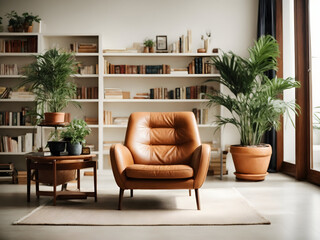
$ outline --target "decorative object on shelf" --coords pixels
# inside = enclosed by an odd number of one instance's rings
[[[77,64],[72,53],[60,52],[56,49],[51,49],[43,54],[36,55],[36,61],[27,66],[25,73],[26,79],[22,82],[22,86],[31,84],[30,89],[36,96],[36,104],[37,108],[35,112],[41,118],[45,115],[44,123],[47,124],[51,123],[55,124],[64,122],[64,113],[60,114],[54,114],[57,113],[61,113],[63,109],[67,106],[70,101],[79,107],[79,103],[72,102],[71,100],[76,94],[76,85],[70,81],[68,79],[70,75],[75,73],[76,65]],[[61,117],[59,119],[53,118],[57,115]]]
[[[61,137],[66,141],[67,141],[67,150],[70,156],[71,155],[80,155],[82,151],[82,146],[85,142],[85,137],[90,134],[91,130],[87,125],[87,123],[83,120],[77,119],[73,119],[70,123],[61,133]]]
[[[16,11],[14,11],[14,10],[9,13],[6,14],[6,15],[9,20],[8,27],[8,31],[11,32],[23,32],[24,17],[18,15]]]
[[[154,44],[155,44],[153,40],[151,39],[146,39],[144,42],[144,53],[154,53]]]
[[[84,155],[87,155],[91,153],[90,147],[82,147],[82,153],[80,154]]]
[[[209,52],[210,45],[211,31],[207,31],[206,33],[206,37],[203,35],[201,35],[201,40],[205,41],[204,42],[204,48],[206,52]]]
[[[2,19],[3,19],[0,15],[0,32],[3,32]]]
[[[199,48],[198,50],[197,48],[197,53],[206,53],[206,49],[204,48]]]
[[[270,160],[272,150],[270,145],[260,143],[265,132],[273,127],[277,129],[281,126],[280,118],[283,113],[290,110],[296,113],[296,109],[300,107],[293,102],[286,102],[280,98],[283,91],[289,89],[296,88],[300,86],[298,82],[291,78],[284,79],[276,77],[270,80],[265,74],[268,70],[277,70],[277,59],[279,55],[279,48],[275,39],[270,36],[262,36],[255,43],[253,47],[249,48],[249,58],[243,58],[231,52],[221,54],[223,55],[212,59],[213,63],[220,72],[221,78],[209,80],[220,83],[229,89],[232,95],[226,95],[220,92],[213,95],[208,95],[210,98],[210,104],[220,105],[226,108],[233,116],[229,117],[218,116],[216,122],[219,127],[229,124],[234,125],[238,130],[240,134],[240,145],[231,146],[231,152],[236,170],[235,174],[237,179],[252,180],[264,180]]]
[[[166,53],[168,52],[167,41],[167,36],[165,35],[159,35],[157,36],[156,37],[156,52],[162,53]]]
[[[22,15],[24,18],[24,22],[23,27],[25,32],[32,32],[33,30],[33,22],[41,23],[40,22],[41,18],[37,15],[33,16],[31,12],[30,15],[28,12],[24,12]]]

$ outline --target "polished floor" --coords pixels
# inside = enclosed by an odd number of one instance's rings
[[[19,226],[10,224],[23,216],[48,199],[42,196],[38,202],[33,193],[30,204],[26,203],[26,186],[0,183],[0,240],[31,240],[75,239],[79,240],[86,239],[94,240],[99,239],[125,240],[130,239],[166,240],[173,239],[177,240],[202,239],[228,239],[261,240],[267,239],[274,240],[320,240],[320,187],[304,182],[300,182],[282,174],[277,173],[268,175],[264,182],[246,182],[236,181],[233,175],[224,176],[222,181],[213,175],[207,178],[203,188],[225,188],[234,187],[264,216],[271,221],[271,225],[227,226],[143,226],[136,227],[126,226],[32,226]],[[113,189],[116,193],[118,190],[113,180],[112,171],[105,171],[98,176],[98,190]],[[82,177],[85,187],[90,187],[92,183],[90,176]],[[94,201],[90,197],[87,201]]]

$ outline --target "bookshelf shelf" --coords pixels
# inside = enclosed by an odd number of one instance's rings
[[[99,99],[73,99],[72,101],[76,102],[80,102],[81,104],[81,102],[86,103],[93,103],[97,102],[95,103],[99,102]]]
[[[128,78],[126,77],[133,78],[131,77],[138,78],[215,78],[220,77],[220,74],[104,74],[103,77],[106,78]]]
[[[106,57],[210,57],[217,56],[220,54],[218,53],[123,53],[119,52],[117,53],[103,53],[103,56]]]
[[[89,56],[98,57],[99,55],[99,53],[75,53],[75,56],[78,57],[91,57]]]
[[[38,54],[35,52],[33,53],[0,53],[0,57],[34,57]]]
[[[0,155],[6,155],[4,156],[11,155],[16,155],[23,156],[28,153],[26,152],[0,152]]]
[[[21,75],[0,75],[0,78],[27,78],[25,76]]]
[[[210,101],[207,99],[105,99],[102,101],[109,103],[192,103],[190,102],[199,103],[204,103]]]
[[[96,78],[100,76],[97,74],[73,74],[75,75],[71,75],[71,77],[78,78]]]
[[[0,99],[0,102],[9,102],[7,103],[14,102],[36,102],[34,100],[24,99]]]
[[[0,125],[0,129],[34,129],[37,127],[35,126],[6,126]]]

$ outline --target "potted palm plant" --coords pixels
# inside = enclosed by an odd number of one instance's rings
[[[232,52],[224,53],[220,56],[212,59],[213,64],[220,72],[222,78],[210,80],[220,83],[229,89],[231,93],[228,95],[221,92],[208,96],[210,100],[209,105],[220,105],[227,109],[230,113],[230,117],[218,116],[216,122],[220,127],[230,124],[234,125],[240,134],[240,145],[232,145],[230,151],[232,155],[236,171],[235,174],[237,179],[254,180],[263,180],[266,176],[272,150],[270,145],[261,143],[264,133],[272,128],[279,129],[280,125],[280,116],[289,110],[296,112],[299,107],[293,102],[287,102],[281,99],[281,95],[284,90],[299,87],[299,83],[291,78],[284,79],[275,77],[272,80],[267,77],[266,72],[272,70],[277,70],[277,59],[279,55],[279,49],[276,40],[270,36],[262,36],[255,42],[254,46],[248,49],[249,53],[249,58],[243,58]]]
[[[67,143],[67,150],[70,156],[71,155],[80,155],[82,151],[82,146],[85,142],[85,137],[90,134],[91,130],[87,125],[87,123],[83,120],[75,119],[70,122],[70,123],[65,129],[65,130],[61,132],[61,136]]]
[[[21,85],[31,85],[30,88],[32,92],[36,95],[37,112],[42,118],[44,114],[44,123],[48,125],[60,124],[64,122],[64,115],[63,109],[67,106],[70,101],[79,107],[79,104],[71,101],[74,97],[76,93],[76,85],[69,80],[70,75],[76,73],[75,71],[77,63],[72,53],[65,52],[61,52],[56,49],[51,49],[43,54],[36,55],[36,61],[27,66],[24,74],[26,78]]]

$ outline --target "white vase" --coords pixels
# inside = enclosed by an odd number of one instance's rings
[[[204,42],[204,47],[207,53],[209,52],[209,48],[210,40],[209,38],[207,39],[205,39]]]

